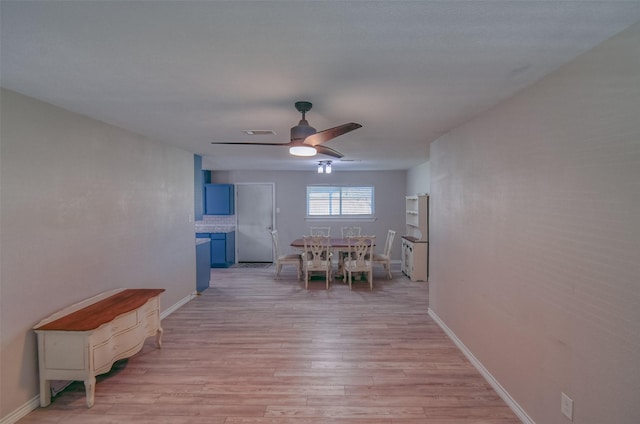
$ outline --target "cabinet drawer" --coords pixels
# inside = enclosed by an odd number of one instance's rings
[[[108,340],[112,337],[135,326],[138,321],[136,312],[134,311],[119,316],[109,323],[103,325],[94,332],[92,336],[92,340],[94,344],[99,344]]]
[[[139,333],[140,327],[138,326],[134,326],[127,331],[119,334],[113,337],[103,344],[96,346],[93,350],[93,359],[94,371],[99,371],[103,368],[108,366],[110,368],[113,363],[117,360],[129,356],[130,351],[142,343]]]

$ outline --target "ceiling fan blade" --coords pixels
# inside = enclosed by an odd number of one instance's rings
[[[307,137],[304,142],[309,145],[316,146],[346,133],[357,129],[362,127],[362,125],[355,123],[348,123],[339,126],[324,130],[316,132],[316,133]]]
[[[288,146],[292,143],[283,143],[261,142],[211,142],[211,144],[216,144],[237,145],[254,145],[273,146]]]
[[[318,154],[322,154],[336,158],[342,158],[344,155],[337,151],[328,147],[320,145],[315,145],[317,146],[314,146],[317,151]]]

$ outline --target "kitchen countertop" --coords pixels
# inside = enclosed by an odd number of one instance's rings
[[[403,238],[414,243],[426,243],[429,241],[427,240],[419,239],[415,237],[407,235],[402,235],[404,236],[400,236]]]
[[[209,238],[196,238],[195,241],[196,246],[207,243],[208,243],[212,240]]]
[[[235,226],[224,225],[224,226],[212,224],[195,224],[195,233],[226,233],[230,232],[235,231]]]

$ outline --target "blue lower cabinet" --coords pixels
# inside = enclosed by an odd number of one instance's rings
[[[227,232],[226,243],[226,253],[227,267],[232,265],[235,264],[235,232],[229,232],[228,234]]]
[[[211,270],[210,261],[210,242],[196,245],[196,291],[200,293],[207,289],[210,284],[210,274]]]
[[[210,233],[211,243],[211,268],[227,268],[235,263],[235,232],[230,232],[226,233]]]
[[[210,247],[210,264],[211,268],[227,268],[235,263],[235,231],[224,233],[196,233],[196,238],[211,238]]]

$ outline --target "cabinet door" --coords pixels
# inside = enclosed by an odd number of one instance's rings
[[[403,239],[402,242],[402,272],[406,275],[411,278],[413,274],[414,247],[413,243],[407,240]]]
[[[226,266],[226,233],[211,233],[211,267],[219,268]]]
[[[234,265],[235,261],[235,232],[230,232],[226,234],[226,262],[228,266]]]
[[[209,287],[210,275],[210,271],[211,267],[210,262],[211,258],[210,253],[210,243],[204,243],[196,246],[196,289],[199,293],[204,291]]]
[[[231,215],[235,213],[234,206],[234,192],[232,184],[205,184],[205,214],[210,215]]]
[[[405,274],[405,276],[408,272],[407,261],[406,247],[406,243],[404,239],[402,239],[401,244],[401,272]]]

